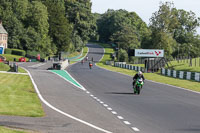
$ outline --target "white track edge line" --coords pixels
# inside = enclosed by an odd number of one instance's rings
[[[108,133],[113,133],[111,132],[96,126],[80,119],[66,113],[56,108],[50,104],[44,99],[40,93],[39,88],[38,90],[37,86],[34,81],[29,71],[24,68],[28,73],[30,77],[36,91],[38,95],[42,102],[46,104],[47,106],[60,113],[70,118],[75,120],[88,126],[103,132]]]

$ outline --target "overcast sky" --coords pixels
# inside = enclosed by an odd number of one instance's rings
[[[152,12],[153,13],[156,11],[158,11],[159,7],[161,1],[171,1],[169,0],[91,0],[92,4],[92,12],[95,13],[104,13],[109,9],[113,9],[115,10],[120,9],[124,9],[130,12],[133,11],[137,13],[147,24],[149,24],[149,20],[152,16]],[[200,0],[173,0],[174,4],[174,6],[178,9],[183,9],[187,11],[192,11],[197,15],[195,16],[200,17]],[[200,31],[198,28],[198,33],[200,33]]]

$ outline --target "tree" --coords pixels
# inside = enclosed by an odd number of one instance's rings
[[[51,41],[49,36],[48,35],[49,29],[48,16],[48,12],[46,7],[42,2],[38,1],[34,1],[29,4],[30,5],[29,8],[27,17],[25,21],[25,27],[27,27],[27,35],[35,35],[35,37],[38,37],[34,39],[32,36],[27,36],[24,41],[27,43],[31,41],[27,41],[26,39],[30,40],[34,40],[36,41],[31,43],[35,43],[35,47],[26,47],[29,46],[33,46],[33,44],[27,44],[25,48],[27,48],[27,50],[35,50],[41,52],[47,53],[48,54],[52,52],[50,45]]]
[[[49,33],[53,41],[53,45],[55,45],[54,47],[56,46],[58,50],[58,52],[64,51],[68,51],[70,50],[71,40],[72,29],[72,25],[70,25],[66,17],[65,16],[66,13],[65,12],[64,0],[57,1],[47,0],[44,3],[47,7],[49,15],[49,21],[48,21],[50,26]]]
[[[92,37],[96,35],[96,24],[95,19],[92,13],[91,12],[91,4],[90,0],[65,0],[66,13],[67,19],[68,17],[69,22],[73,24],[73,34],[72,32],[73,43],[76,49],[78,49],[83,46],[83,45],[87,43],[88,39],[89,41],[90,37]],[[79,40],[74,40],[77,39]],[[81,42],[80,40],[81,38]]]
[[[181,55],[179,54],[184,55],[186,54],[188,50],[187,51],[183,51],[183,49],[189,48],[194,52],[189,53],[194,56],[195,55],[196,55],[194,51],[198,49],[198,48],[195,43],[199,41],[196,41],[199,39],[196,34],[196,30],[199,25],[199,18],[197,18],[193,12],[189,12],[182,10],[177,10],[174,6],[174,4],[170,2],[165,2],[167,3],[161,3],[161,5],[158,12],[155,12],[151,18],[150,27],[152,31],[152,36],[151,34],[152,42],[152,48],[160,48],[165,50],[167,54],[168,57],[172,55],[174,56]]]
[[[24,30],[22,22],[18,19],[13,11],[12,6],[12,2],[4,0],[0,0],[0,18],[3,22],[3,25],[4,27],[7,31],[9,36],[8,37],[8,47],[11,48],[22,48],[22,46],[20,42],[21,37],[23,36]]]

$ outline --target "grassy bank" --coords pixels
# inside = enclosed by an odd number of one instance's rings
[[[192,66],[189,65],[189,61],[190,62],[187,58],[187,60],[171,61],[169,64],[169,67],[172,69],[180,71],[185,71],[196,72],[200,72],[200,58],[193,58],[192,61]]]
[[[185,88],[196,91],[200,92],[200,83],[198,82],[186,80],[173,78],[171,77],[164,76],[159,73],[144,73],[144,75],[146,79],[158,82],[172,85]],[[107,44],[98,44],[105,48],[105,54],[102,60],[98,63],[96,64],[99,66],[112,71],[118,72],[132,76],[136,73],[137,73],[136,71],[120,68],[107,65],[104,63],[108,60],[112,60],[111,59],[109,55],[113,52],[113,49]]]
[[[16,130],[4,127],[0,126],[0,133],[31,133],[26,131],[20,130]]]
[[[5,74],[1,73],[0,76],[0,114],[3,115],[15,115],[20,116],[35,117],[39,117],[44,116],[44,112],[41,105],[40,101],[35,91],[31,81],[28,75],[21,75]]]
[[[0,71],[4,71],[11,72],[12,71],[9,65],[5,64],[1,62],[0,63]],[[20,67],[18,67],[18,72],[21,73],[27,73],[25,70]]]

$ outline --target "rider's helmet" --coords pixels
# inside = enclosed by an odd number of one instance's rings
[[[143,73],[140,71],[138,73],[139,76],[142,76]]]

